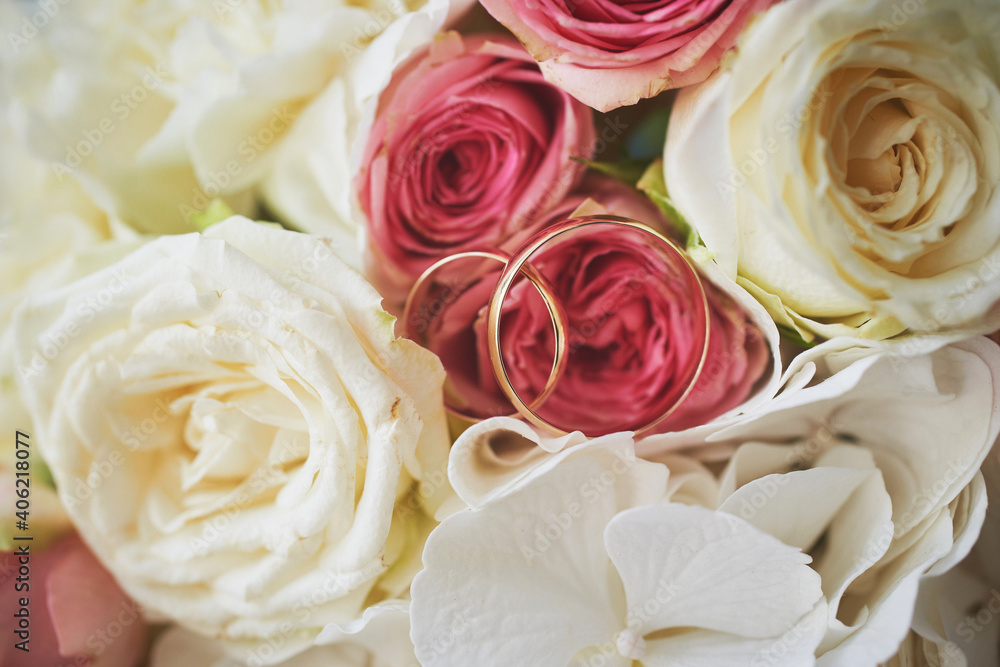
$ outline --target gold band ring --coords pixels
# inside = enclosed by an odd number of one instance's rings
[[[514,275],[521,272],[534,285],[544,302],[553,324],[555,351],[551,370],[542,392],[530,405],[537,410],[551,394],[565,369],[566,361],[566,345],[567,317],[561,303],[555,297],[552,289],[547,280],[530,265],[522,261]],[[420,291],[436,272],[449,263],[462,259],[473,258],[490,259],[507,266],[511,255],[499,250],[472,250],[454,254],[439,260],[425,270],[419,277],[411,289],[406,300],[402,317],[402,336],[410,338],[413,332],[409,330],[412,311],[419,299]],[[445,400],[445,407],[448,412],[460,418],[472,421],[479,421],[483,417],[469,414]],[[519,411],[509,416],[518,416]]]
[[[637,435],[650,430],[675,411],[692,390],[705,365],[709,343],[709,307],[707,295],[699,273],[684,253],[668,238],[645,224],[616,216],[601,215],[575,218],[544,229],[531,239],[509,260],[495,287],[488,309],[488,342],[490,359],[497,382],[520,414],[532,424],[556,435],[566,435],[566,431],[552,424],[537,414],[537,405],[527,405],[512,385],[501,353],[500,338],[500,321],[502,306],[516,277],[534,254],[545,245],[561,235],[571,231],[594,225],[617,225],[649,235],[663,244],[670,254],[679,258],[689,273],[689,277],[697,287],[698,295],[705,326],[704,344],[692,379],[682,393],[666,411],[654,420],[634,430]],[[560,339],[565,344],[565,336]]]

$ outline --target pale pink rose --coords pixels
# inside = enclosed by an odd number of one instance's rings
[[[651,422],[670,406],[666,397],[678,391],[699,360],[704,339],[699,336],[692,313],[700,306],[697,295],[680,278],[664,280],[658,269],[659,259],[647,252],[642,235],[597,232],[547,252],[531,262],[549,281],[566,310],[569,323],[567,368],[554,393],[538,411],[541,416],[562,428],[596,434],[639,427]],[[709,300],[709,356],[689,396],[656,430],[677,430],[708,422],[745,402],[771,365],[768,343],[746,313],[710,281],[703,280]],[[430,349],[441,357],[457,395],[464,397],[474,414],[484,417],[510,413],[514,410],[496,384],[487,349],[486,307],[501,267],[497,266],[446,306],[423,332]],[[532,285],[516,284],[504,306],[501,341],[512,384],[527,402],[541,393],[550,372],[555,347],[551,319]],[[662,226],[662,218],[642,195],[613,180],[590,176],[584,183],[590,187],[589,196],[607,212]],[[585,197],[581,191],[572,194],[545,224],[568,218]]]
[[[723,55],[735,44],[737,37],[751,16],[772,4],[776,0],[634,0],[627,2],[604,0],[482,0],[483,6],[499,21],[515,34],[540,64],[546,78],[590,106],[605,111],[632,104],[666,90],[691,85],[705,80],[718,66]]]
[[[590,158],[595,139],[591,110],[545,80],[531,56],[513,39],[503,36],[462,37],[449,32],[399,69],[381,96],[375,122],[366,144],[356,185],[361,208],[367,220],[370,278],[391,305],[401,301],[409,287],[425,269],[440,258],[476,246],[497,246],[530,236],[539,217],[556,204],[578,183],[585,167],[571,158]]]
[[[0,663],[6,667],[60,667],[67,665],[86,667],[132,667],[138,664],[145,652],[146,626],[140,609],[121,589],[113,578],[99,563],[76,534],[58,541],[42,552],[29,554],[28,591],[17,591],[14,584],[16,577],[20,576],[21,558],[16,551],[0,554],[0,567],[5,575],[5,584],[0,592],[6,621],[4,627],[18,629],[19,598],[29,598],[29,653],[14,647],[22,638],[9,631],[0,649]],[[29,542],[14,543],[16,548]]]

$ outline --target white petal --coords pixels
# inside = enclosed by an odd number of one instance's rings
[[[390,666],[416,664],[412,643],[409,637],[410,622],[408,601],[388,600],[367,608],[361,618],[348,623],[327,625],[315,640],[317,644],[330,644],[349,643],[366,649],[369,654],[375,657],[376,664]]]
[[[747,666],[752,667],[808,667],[814,664],[814,650],[826,627],[826,603],[821,600],[808,614],[779,637],[758,639],[751,639],[708,631],[687,631],[661,638],[647,638],[647,651],[641,663],[646,667],[673,667],[679,665],[687,667]]]
[[[507,417],[496,417],[474,424],[461,434],[452,447],[449,459],[449,478],[456,492],[464,502],[473,507],[483,504],[493,497],[500,494],[529,470],[548,458],[545,454],[561,451],[566,447],[580,444],[587,439],[581,434],[575,433],[559,438],[547,438],[521,420]],[[619,436],[630,443],[632,438],[627,435]]]
[[[672,628],[700,628],[752,638],[778,637],[792,627],[821,600],[820,577],[807,566],[810,558],[736,517],[698,507],[670,503],[627,510],[614,518],[604,534],[607,550],[624,584],[629,613],[629,628],[644,634]]]
[[[633,471],[651,467],[662,469],[658,492],[661,498],[666,484],[665,468],[636,460],[631,466],[581,455],[569,459],[491,503],[450,516],[431,534],[424,555],[425,569],[416,577],[412,589],[412,635],[420,663],[431,666],[483,664],[566,664],[582,649],[612,641],[625,622],[624,597],[604,548],[603,532],[608,521],[630,500],[657,495],[634,490],[642,478]],[[592,446],[584,451],[601,452],[601,448]]]
[[[757,528],[777,538],[786,544],[808,551],[825,531],[851,495],[870,477],[878,474],[873,470],[854,470],[847,468],[819,468],[780,475],[767,475],[742,486],[720,505],[719,509],[741,517]]]

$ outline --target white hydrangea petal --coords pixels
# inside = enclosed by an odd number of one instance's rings
[[[571,459],[496,502],[450,516],[431,535],[424,553],[425,569],[415,578],[412,588],[412,633],[419,661],[428,667],[477,664],[567,664],[580,649],[610,641],[625,624],[624,598],[604,548],[602,537],[605,525],[619,509],[615,490],[633,481],[627,477],[603,487],[601,479],[608,470],[590,458]]]
[[[931,567],[926,574],[932,577],[949,571],[966,558],[977,543],[984,525],[987,509],[987,491],[982,473],[978,473],[968,485],[949,506],[947,510],[950,514],[953,528],[953,543],[948,555],[942,558]]]
[[[754,639],[699,630],[684,632],[661,638],[647,638],[645,655],[642,661],[643,667],[670,667],[680,664],[693,667],[715,667],[719,665],[757,667],[808,667],[814,664],[814,651],[826,625],[826,605],[822,600],[796,624],[778,637]]]
[[[825,531],[852,494],[875,472],[870,470],[825,467],[783,474],[772,474],[754,480],[738,489],[720,505],[719,509],[740,517],[764,532],[776,537],[786,544],[808,551]],[[860,537],[864,540],[863,530],[859,528]]]
[[[409,612],[409,601],[399,600],[388,600],[367,608],[361,618],[347,623],[327,625],[315,640],[318,645],[336,645],[347,643],[364,648],[378,659],[378,664],[401,666],[416,664],[412,643],[409,638],[410,621]]]
[[[630,509],[614,517],[604,534],[608,552],[624,584],[629,613],[630,628],[644,634],[672,628],[699,628],[751,638],[777,637],[795,625],[821,599],[820,577],[807,566],[811,558],[734,516],[697,507],[671,503]]]
[[[459,436],[452,448],[449,463],[449,478],[459,497],[470,507],[479,507],[521,488],[566,460],[582,457],[597,458],[617,476],[628,473],[642,479],[642,483],[620,490],[623,505],[655,503],[664,498],[667,469],[662,466],[635,465],[637,461],[632,442],[632,434],[628,432],[615,433],[588,440],[579,431],[558,437],[545,436],[521,420],[498,416],[473,425]]]

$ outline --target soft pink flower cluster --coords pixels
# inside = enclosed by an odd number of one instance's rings
[[[450,32],[398,69],[382,96],[357,181],[359,199],[368,221],[369,273],[388,301],[398,305],[419,275],[437,260],[466,250],[496,248],[512,252],[538,230],[570,217],[589,200],[608,213],[628,217],[664,230],[669,227],[655,204],[634,188],[607,176],[585,175],[579,158],[590,156],[596,139],[589,110],[543,78],[528,54],[512,40],[496,36],[463,38]],[[696,294],[668,289],[651,279],[638,250],[612,253],[603,240],[593,238],[571,254],[552,253],[536,268],[561,276],[555,287],[574,325],[567,373],[544,408],[551,420],[589,432],[613,430],[615,425],[653,422],[664,410],[662,394],[702,352],[690,315]],[[709,353],[717,368],[707,368],[683,405],[659,426],[663,431],[701,424],[745,402],[770,363],[768,344],[744,311],[720,290],[705,280],[710,309]],[[497,273],[491,273],[441,313],[428,337],[430,349],[442,358],[452,383],[481,414],[504,414],[513,411],[493,379],[486,342],[485,307]],[[510,327],[504,341],[512,360],[512,384],[525,396],[540,395],[554,355],[551,320],[541,300],[514,294],[503,315]]]

